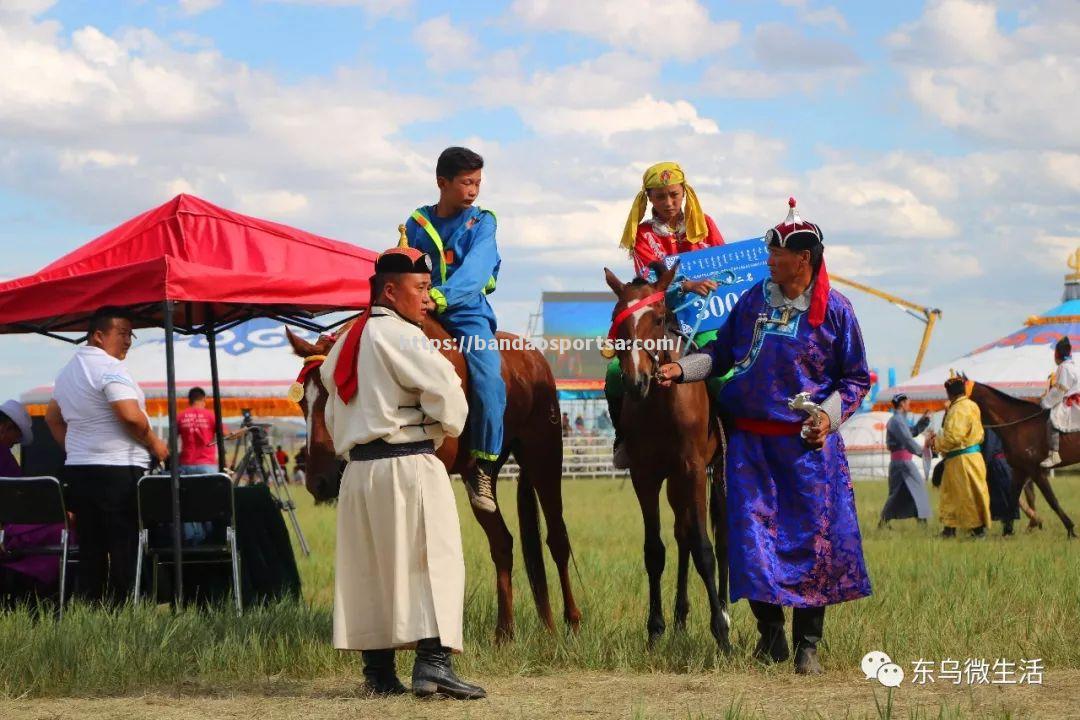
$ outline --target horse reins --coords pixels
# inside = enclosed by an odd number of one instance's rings
[[[1021,419],[999,424],[983,424],[984,428],[996,429],[1014,426],[1028,421],[1037,418],[1047,412],[1046,409],[1040,409],[1039,411],[1031,415]]]

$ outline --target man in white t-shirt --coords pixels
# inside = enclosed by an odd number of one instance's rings
[[[133,338],[132,322],[122,309],[106,307],[97,311],[89,322],[87,345],[76,350],[75,356],[61,371],[54,384],[54,395],[46,410],[46,422],[55,439],[66,451],[65,475],[71,509],[75,513],[80,536],[79,587],[86,599],[121,604],[133,587],[137,542],[136,485],[153,458],[164,461],[169,448],[154,432],[145,411],[145,397],[123,363]]]

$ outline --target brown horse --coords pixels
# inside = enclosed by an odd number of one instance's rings
[[[1049,450],[1046,429],[1048,411],[1034,403],[1013,397],[987,385],[975,382],[970,397],[980,408],[984,426],[992,428],[1000,435],[1008,463],[1013,470],[1013,502],[1018,504],[1022,491],[1030,480],[1037,485],[1050,506],[1060,518],[1070,539],[1076,537],[1073,522],[1060,506],[1049,480],[1049,472],[1039,464],[1047,455]],[[1065,466],[1080,462],[1080,433],[1062,434],[1060,452]],[[1006,522],[1006,532],[1011,532],[1011,520]],[[1033,502],[1033,495],[1027,499]]]
[[[653,382],[658,365],[679,358],[678,350],[623,349],[618,352],[626,394],[620,418],[629,457],[631,477],[644,520],[644,560],[649,582],[648,640],[651,646],[666,630],[662,612],[661,579],[665,564],[665,550],[660,534],[659,493],[666,478],[668,501],[675,514],[674,533],[678,547],[678,571],[674,613],[675,628],[684,628],[690,605],[687,598],[688,562],[691,557],[705,585],[709,603],[711,632],[723,652],[729,651],[727,531],[723,470],[712,474],[717,480],[709,484],[707,467],[719,458],[722,467],[723,433],[711,410],[704,382],[663,387]],[[629,349],[636,341],[674,339],[667,328],[676,321],[665,306],[663,295],[674,276],[675,268],[666,271],[653,286],[639,279],[624,284],[605,267],[606,280],[618,299],[613,314],[617,337]],[[715,553],[708,534],[710,515],[715,543]]]
[[[541,535],[537,498],[548,528],[547,544],[557,568],[563,596],[565,622],[576,631],[582,618],[571,591],[569,571],[571,548],[563,515],[562,492],[562,439],[559,407],[553,375],[542,354],[530,349],[507,349],[502,352],[502,374],[507,390],[504,451],[498,461],[495,478],[512,451],[520,469],[517,497],[522,552],[529,583],[541,621],[549,630],[554,627],[541,546]],[[305,399],[300,402],[309,426],[307,442],[307,488],[319,501],[337,497],[342,467],[324,422],[324,408],[329,395],[317,371],[306,374]],[[487,535],[491,556],[495,565],[498,612],[496,639],[500,642],[514,637],[512,586],[513,538],[500,511],[489,513],[474,510],[474,515]],[[437,453],[450,474],[468,472],[471,463],[467,431],[459,438],[446,438]],[[457,350],[448,350],[450,336],[439,323],[429,317],[422,327],[427,336],[438,342],[443,354],[453,363],[467,396],[468,392],[465,357]],[[298,357],[326,356],[336,340],[322,335],[313,345],[287,331],[290,343]],[[522,338],[500,331],[499,340],[523,348]]]

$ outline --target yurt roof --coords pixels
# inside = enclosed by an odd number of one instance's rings
[[[1074,345],[1080,344],[1080,272],[1066,277],[1063,302],[1039,315],[1029,317],[1023,327],[1008,335],[980,347],[964,356],[929,369],[878,395],[878,407],[884,407],[898,392],[908,395],[915,407],[936,407],[946,400],[943,384],[952,371],[964,374],[973,379],[1018,397],[1033,398],[1041,396],[1054,369],[1053,347],[1060,338],[1069,336]],[[1080,251],[1075,259],[1080,260]]]

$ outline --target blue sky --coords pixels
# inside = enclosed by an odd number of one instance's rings
[[[630,263],[616,246],[643,168],[659,160],[679,160],[727,239],[751,237],[782,219],[789,194],[825,229],[832,269],[946,312],[928,355],[930,364],[944,361],[1017,328],[1027,316],[1056,304],[1067,255],[1079,244],[1080,134],[1062,108],[1074,105],[1080,68],[1080,10],[1075,3],[954,0],[920,3],[743,2],[518,0],[500,3],[393,0],[71,0],[4,0],[0,5],[0,54],[10,71],[0,81],[0,242],[6,251],[5,278],[27,274],[129,217],[185,191],[234,209],[375,248],[393,243],[396,226],[415,205],[433,201],[433,157],[447,144],[470,144],[488,158],[482,204],[499,212],[504,281],[494,300],[504,328],[522,331],[543,290],[603,289],[602,266],[629,275]],[[852,291],[873,365],[898,365],[902,378],[914,355],[921,327],[895,308]],[[51,380],[68,350],[37,338],[0,337],[0,394],[11,395]]]

